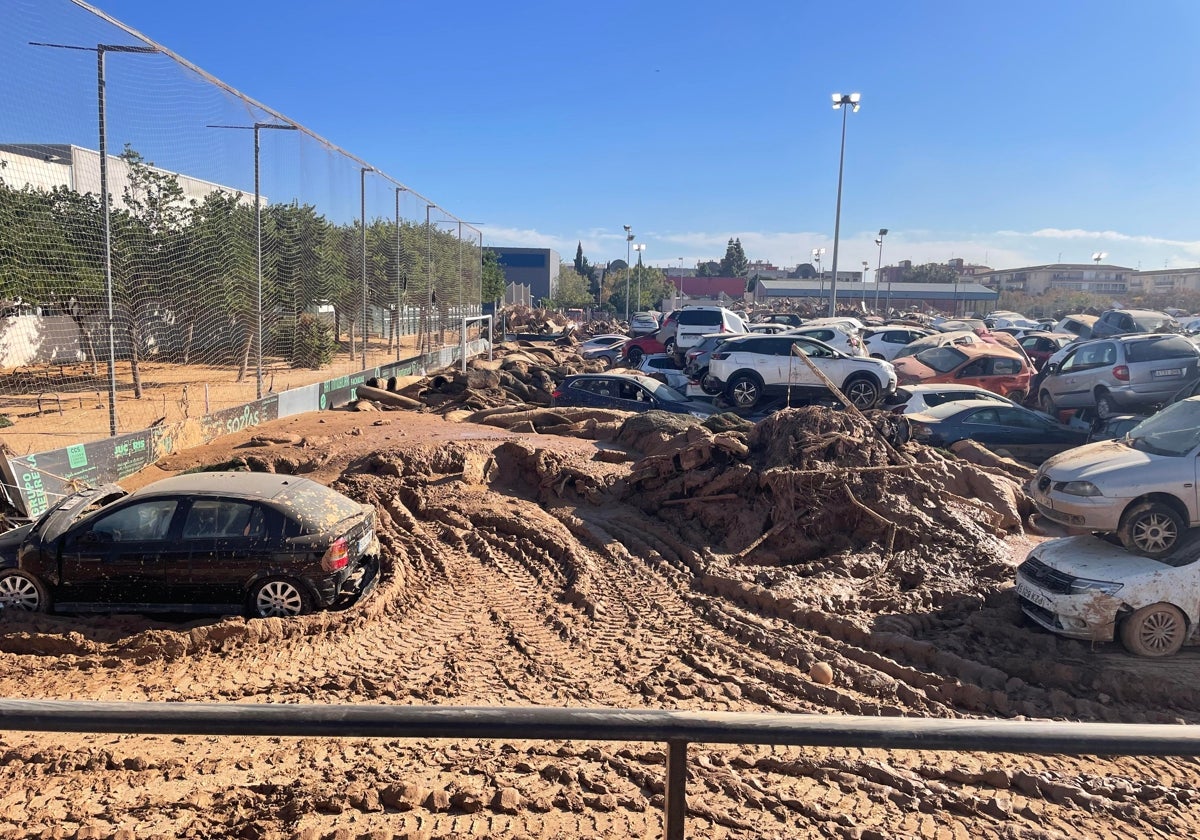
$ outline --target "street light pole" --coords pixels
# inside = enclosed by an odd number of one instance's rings
[[[682,309],[684,296],[684,271],[683,264],[684,260],[683,256],[678,258],[680,265],[679,288],[679,305]]]
[[[823,301],[824,295],[823,272],[821,268],[821,258],[827,249],[821,248],[814,248],[811,253],[817,266],[819,285],[819,298]]]
[[[836,296],[840,223],[840,216],[844,162],[844,153],[846,129],[846,107],[850,108],[855,112],[859,111],[861,95],[857,93],[843,95],[839,93],[832,94],[833,106],[835,110],[842,110],[843,119],[842,126],[837,195],[832,263],[831,290],[829,308],[829,313],[831,317],[836,315]]]
[[[866,276],[869,270],[869,262],[865,260],[862,263],[863,270],[861,284],[862,282],[862,309],[866,310]]]
[[[879,247],[879,253],[876,273],[875,277],[876,289],[875,307],[878,311],[879,279],[879,274],[882,262],[882,250],[884,239],[888,232],[888,229],[880,229],[875,242]],[[889,272],[887,302],[885,308],[890,314],[891,283],[890,274]]]
[[[629,308],[630,296],[631,263],[630,248],[631,244],[635,236],[631,231],[631,225],[623,225],[626,234],[627,250],[627,263],[625,322],[629,323],[630,312]]]

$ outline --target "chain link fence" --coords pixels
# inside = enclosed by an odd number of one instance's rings
[[[248,97],[90,6],[71,0],[3,0],[5,25],[0,30],[0,58],[5,70],[0,100],[0,436],[12,453],[22,455],[214,412],[271,394],[460,343],[462,318],[481,311],[481,232],[395,178],[280,113]]]

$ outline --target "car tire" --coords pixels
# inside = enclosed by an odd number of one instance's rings
[[[676,342],[674,338],[668,338],[664,343],[665,353],[670,356],[674,355],[675,352]]]
[[[603,368],[606,370],[611,370],[614,366],[614,359],[610,356],[602,356],[601,359]]]
[[[1171,656],[1179,651],[1188,633],[1187,623],[1183,612],[1171,604],[1157,603],[1138,609],[1120,623],[1119,633],[1122,644],[1130,652],[1138,656],[1151,657]]]
[[[8,610],[34,612],[46,612],[51,607],[46,587],[37,579],[23,570],[11,569],[0,573],[0,611]]]
[[[1058,410],[1050,394],[1046,391],[1042,391],[1039,396],[1039,404],[1042,412],[1049,415],[1057,421],[1058,417]]]
[[[725,389],[725,397],[735,408],[742,409],[752,408],[761,400],[763,388],[761,381],[752,374],[738,374],[731,378]]]
[[[1186,528],[1184,520],[1174,508],[1162,502],[1152,501],[1134,505],[1122,516],[1117,533],[1125,549],[1130,552],[1155,559],[1163,558],[1176,549]]]
[[[644,352],[640,348],[634,347],[629,350],[627,354],[627,362],[629,367],[635,368],[639,367],[644,356]]]
[[[1027,392],[1023,390],[1018,389],[1010,392],[1006,397],[1019,405],[1023,405],[1025,402],[1028,396]]]
[[[1103,420],[1107,420],[1120,412],[1110,393],[1104,390],[1098,390],[1095,395],[1096,409],[1096,414],[1099,419]]]
[[[312,599],[305,586],[294,579],[279,577],[272,577],[257,583],[252,589],[248,600],[250,616],[258,618],[275,617],[288,617],[302,615],[312,612]]]
[[[857,374],[851,376],[844,382],[841,390],[855,407],[861,411],[873,408],[878,404],[882,392],[879,384],[872,376],[865,374]]]
[[[708,373],[708,369],[706,369],[700,374],[699,379],[703,393],[709,396],[717,396],[723,391],[722,383],[714,377]]]

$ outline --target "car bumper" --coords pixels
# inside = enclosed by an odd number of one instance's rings
[[[1111,388],[1109,392],[1113,400],[1121,407],[1128,408],[1152,406],[1167,402],[1189,381],[1183,378],[1169,380],[1171,382],[1163,387],[1148,387],[1144,385],[1140,385],[1135,388],[1127,386]]]
[[[1120,598],[1102,593],[1062,594],[1050,592],[1018,574],[1015,589],[1020,607],[1026,616],[1045,629],[1063,636],[1076,639],[1094,641],[1111,641],[1114,637],[1116,622],[1123,603]]]
[[[1117,530],[1121,513],[1132,499],[1116,499],[1109,497],[1084,497],[1061,493],[1052,489],[1047,493],[1043,493],[1034,486],[1030,486],[1029,491],[1039,514],[1055,522],[1072,527],[1104,532],[1113,532]]]

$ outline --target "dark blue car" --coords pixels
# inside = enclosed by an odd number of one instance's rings
[[[717,412],[710,403],[688,399],[675,390],[656,380],[641,375],[600,373],[568,376],[552,394],[555,406],[571,406],[603,408],[640,412],[659,410],[705,418]]]
[[[1088,440],[1088,430],[1073,429],[1053,421],[1045,415],[1017,406],[977,402],[948,402],[908,416],[912,426],[912,440],[943,448],[961,440],[972,440],[994,451],[1002,450],[1015,459],[1037,464],[1057,453],[1085,444]]]

